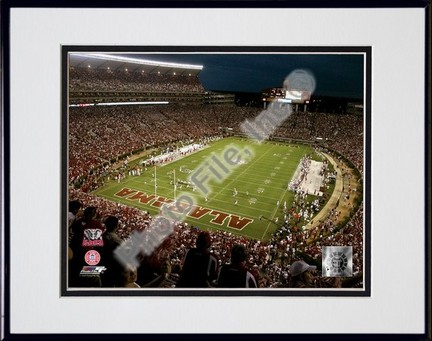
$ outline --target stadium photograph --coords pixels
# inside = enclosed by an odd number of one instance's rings
[[[128,49],[63,46],[62,175],[62,295],[69,295],[294,295],[370,296],[370,234],[368,186],[370,119],[369,94],[370,50],[358,48],[309,50],[281,48],[277,49],[205,48]]]

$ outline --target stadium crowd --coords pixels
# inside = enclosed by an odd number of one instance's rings
[[[170,92],[204,92],[204,89],[196,75],[180,75],[127,71],[126,69],[122,70],[96,69],[90,68],[71,68],[69,75],[69,91],[102,91],[131,92],[135,91]]]
[[[74,182],[78,179],[88,177],[86,185],[87,190],[94,189],[96,185],[95,180],[99,176],[108,172],[107,166],[100,168],[119,156],[129,153],[135,150],[165,145],[181,141],[187,143],[191,140],[196,140],[221,134],[223,127],[237,127],[244,118],[252,117],[258,112],[258,108],[238,108],[234,106],[165,106],[157,108],[137,105],[125,107],[86,107],[70,108],[69,117],[69,182]]]
[[[363,174],[363,117],[359,115],[349,115],[327,114],[308,112],[295,112],[275,131],[274,135],[300,140],[315,141],[319,138],[322,144],[337,151],[354,164],[361,174]]]
[[[144,141],[157,144],[175,141],[175,131],[179,133],[178,138],[197,138],[205,132],[209,135],[219,133],[217,127],[232,123],[235,108],[207,108],[208,112],[214,113],[202,125],[202,129],[195,131],[196,124],[192,124],[198,116],[204,117],[202,108],[191,108],[179,110],[164,107],[160,109],[123,111],[124,115],[111,108],[94,112],[87,108],[80,108],[71,113],[71,137],[76,137],[77,144],[71,143],[71,155],[78,155],[77,160],[89,160],[89,154],[102,155],[104,160],[115,156],[115,150],[125,152],[141,145],[133,143],[137,136],[142,136]],[[337,212],[332,212],[327,219],[320,223],[319,228],[304,231],[293,224],[294,231],[284,227],[277,231],[268,242],[250,240],[227,232],[217,231],[211,232],[211,253],[217,257],[219,267],[229,262],[231,248],[237,244],[244,244],[248,252],[246,266],[254,276],[258,287],[288,287],[290,282],[289,264],[297,259],[307,259],[310,263],[319,265],[322,247],[328,245],[354,245],[353,269],[355,275],[360,275],[363,268],[362,248],[363,236],[362,210],[358,210],[345,227],[338,230],[336,224]],[[149,283],[156,283],[160,286],[174,287],[180,275],[183,259],[188,250],[192,248],[200,232],[199,226],[190,226],[186,223],[178,223],[174,232],[163,245],[161,249],[143,267],[150,274],[142,275],[143,270],[137,269],[138,286],[147,286],[141,278],[146,278]],[[75,189],[71,186],[69,196],[71,200],[78,200],[85,207],[92,206],[97,208],[100,221],[109,215],[119,218],[119,228],[116,233],[123,240],[127,240],[134,231],[141,231],[149,226],[152,216],[147,212],[97,197],[80,189]],[[155,140],[144,140],[152,133],[145,128],[157,123],[165,125]],[[99,163],[97,158],[93,158],[94,162],[71,163],[71,171],[77,171],[77,165],[81,165],[81,172]],[[244,118],[254,114],[256,110],[239,108],[237,124]],[[358,146],[344,141],[339,146],[336,141],[331,141],[333,147],[337,146],[343,155],[344,145]],[[169,271],[169,276],[162,282],[151,282],[162,275],[160,271]],[[189,126],[183,122],[180,129],[174,128],[177,121],[181,123],[185,116],[189,117]],[[305,203],[301,195],[297,195],[296,207],[302,207]],[[149,118],[145,126],[139,123],[139,118],[146,114]],[[299,136],[286,132],[285,137],[294,138]],[[101,139],[93,137],[88,131],[95,132]],[[356,136],[356,134],[341,133],[344,137]],[[354,148],[350,155],[362,154]],[[328,125],[324,119],[314,119],[324,123],[324,128]],[[320,281],[320,286],[329,286],[327,282]],[[318,128],[322,135],[327,130]],[[296,119],[297,114],[288,120]],[[343,122],[339,129],[343,131]],[[306,209],[313,210],[312,205]],[[89,128],[85,135],[85,127]],[[329,129],[335,137],[334,131]],[[86,137],[79,140],[79,136]],[[125,143],[124,136],[129,143]],[[356,163],[360,160],[354,159]]]
[[[268,242],[253,240],[224,231],[213,231],[209,233],[211,240],[210,252],[217,260],[217,269],[229,263],[232,249],[235,245],[244,245],[247,253],[245,260],[245,267],[253,274],[258,288],[284,288],[289,287],[290,273],[290,264],[296,260],[304,259],[320,268],[322,246],[333,245],[353,245],[353,276],[361,276],[363,267],[362,262],[362,210],[359,210],[345,227],[337,232],[332,230],[331,218],[324,223],[329,233],[324,232],[320,241],[309,244],[313,231],[290,231],[286,228],[277,231]],[[142,287],[147,287],[149,283],[153,283],[157,287],[175,287],[180,276],[184,259],[189,250],[195,247],[196,240],[202,232],[198,226],[191,226],[186,223],[176,223],[173,232],[149,257],[144,257],[141,261],[142,266],[137,269],[138,277],[137,284]],[[119,225],[116,234],[123,240],[127,241],[134,231],[142,231],[150,226],[153,217],[147,212],[85,193],[78,190],[70,190],[71,199],[81,202],[83,208],[88,207],[97,207],[96,220],[103,224],[107,217],[114,216],[118,219]],[[329,283],[329,279],[320,278],[319,287],[334,287],[334,283]],[[161,276],[167,276],[163,282],[154,281]],[[217,286],[217,282],[209,282],[208,287]],[[72,286],[79,286],[80,282],[74,282]],[[77,220],[83,214],[77,214]],[[81,254],[74,249],[74,254]],[[73,235],[73,229],[69,233]],[[118,284],[113,286],[123,286]]]

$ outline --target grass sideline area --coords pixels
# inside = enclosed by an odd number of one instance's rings
[[[161,206],[166,202],[174,199],[174,177],[177,183],[176,194],[177,199],[182,193],[188,193],[195,198],[197,207],[193,214],[188,216],[185,220],[188,224],[204,229],[217,229],[259,240],[268,240],[278,227],[273,221],[277,220],[278,224],[282,224],[284,219],[284,201],[289,209],[294,198],[294,193],[286,188],[292,178],[301,159],[305,155],[311,155],[312,159],[322,162],[322,157],[314,152],[312,146],[269,141],[260,144],[254,143],[248,139],[236,137],[229,137],[212,143],[205,148],[169,163],[155,167],[149,167],[139,176],[129,176],[119,183],[112,179],[106,183],[93,194],[116,202],[146,210],[154,216],[159,214]],[[254,157],[244,164],[237,165],[222,182],[211,181],[208,183],[212,191],[206,198],[187,184],[189,175],[212,155],[222,153],[231,143],[239,149],[247,147],[254,152]],[[311,200],[317,198],[310,194]],[[157,186],[155,195],[155,177]],[[328,191],[331,195],[332,188]],[[264,215],[264,219],[259,218]]]

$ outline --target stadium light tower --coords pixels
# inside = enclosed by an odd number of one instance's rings
[[[75,56],[101,60],[117,62],[124,63],[138,64],[145,65],[150,65],[158,67],[177,68],[184,69],[199,70],[199,71],[203,69],[203,65],[198,65],[178,63],[166,62],[145,59],[141,58],[137,58],[127,57],[115,54],[93,53],[73,53]]]

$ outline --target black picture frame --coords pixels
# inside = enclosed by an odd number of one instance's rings
[[[13,189],[8,181],[11,175],[11,152],[10,137],[14,133],[11,129],[12,114],[10,98],[11,94],[10,83],[14,80],[11,72],[11,60],[9,54],[10,49],[11,11],[17,8],[28,8],[32,9],[43,8],[90,8],[94,9],[115,8],[201,8],[297,8],[334,9],[340,8],[397,9],[424,8],[425,22],[425,48],[424,65],[426,73],[424,88],[425,156],[425,187],[424,202],[426,208],[430,206],[431,199],[430,194],[431,174],[430,163],[431,127],[430,112],[430,16],[431,7],[429,1],[402,1],[392,2],[388,1],[376,2],[368,1],[352,2],[348,5],[339,1],[324,3],[308,3],[277,1],[233,1],[229,2],[221,1],[177,1],[143,2],[127,1],[120,4],[115,1],[109,1],[102,4],[78,1],[72,2],[40,1],[36,2],[18,1],[3,1],[1,17],[2,41],[2,76],[3,80],[2,95],[3,108],[2,117],[2,126],[3,130],[2,139],[3,148],[2,159],[2,170],[4,174],[2,185],[2,260],[2,315],[2,323],[3,337],[7,340],[29,339],[40,336],[46,339],[52,339],[60,337],[71,340],[76,338],[85,339],[103,338],[103,334],[84,334],[78,330],[76,334],[24,333],[15,333],[11,331],[11,309],[14,302],[10,300],[11,288],[10,275],[14,270],[12,266],[11,251],[13,247],[10,242],[13,231],[10,199],[13,194]],[[431,297],[430,293],[431,223],[430,211],[426,209],[425,213],[424,241],[425,257],[425,274],[424,294],[426,299],[424,306],[424,332],[412,334],[393,334],[390,329],[388,333],[370,334],[362,334],[361,329],[347,333],[310,333],[306,331],[300,334],[255,334],[255,337],[271,337],[278,340],[314,338],[337,340],[363,340],[374,335],[384,339],[393,340],[431,340],[431,326],[430,321]],[[224,337],[235,339],[249,337],[247,330],[241,334],[229,334],[223,331],[219,334],[182,334],[191,340],[200,338],[213,339]],[[165,334],[150,334],[151,339],[173,339],[181,336],[179,334],[169,333]],[[137,339],[143,337],[143,334],[129,334],[126,329],[121,337],[127,339]]]

